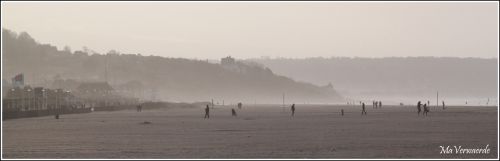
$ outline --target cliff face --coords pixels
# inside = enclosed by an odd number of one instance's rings
[[[17,34],[3,29],[3,49],[2,54],[3,79],[10,81],[10,78],[19,73],[24,73],[26,83],[36,86],[57,86],[61,84],[56,82],[72,82],[107,81],[116,89],[126,88],[131,84],[135,84],[136,96],[148,99],[152,98],[170,101],[212,101],[222,103],[223,99],[226,104],[239,102],[250,103],[282,103],[282,93],[285,93],[287,103],[300,102],[332,102],[341,101],[340,95],[332,88],[321,87],[307,83],[298,82],[286,77],[274,74],[271,69],[253,64],[236,61],[230,65],[222,65],[199,60],[194,60],[179,58],[170,58],[155,56],[142,56],[138,54],[124,54],[112,51],[105,55],[86,51],[59,50],[55,47],[48,44],[39,44],[26,33]]]

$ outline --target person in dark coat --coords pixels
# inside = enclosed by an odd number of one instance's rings
[[[429,106],[426,105],[428,104],[424,104],[423,108],[424,106],[424,112],[423,115],[424,113],[427,117],[427,115],[430,110],[429,111]]]
[[[231,109],[232,113],[232,116],[236,117],[237,115],[235,110],[234,109],[234,108]]]
[[[365,114],[363,115],[367,115],[367,113],[365,107],[365,103],[362,103],[362,115]]]
[[[418,115],[420,114],[421,110],[421,101],[418,101],[417,105]]]
[[[203,118],[209,118],[209,105],[206,105],[205,112],[205,117]]]

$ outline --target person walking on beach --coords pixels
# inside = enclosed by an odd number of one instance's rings
[[[231,109],[232,113],[232,116],[236,117],[237,115],[235,110],[234,109],[234,108]]]
[[[365,103],[362,103],[362,116],[363,114],[366,115],[367,114],[366,111],[365,107]]]
[[[344,116],[344,109],[341,109],[341,116]]]
[[[382,102],[380,101],[378,101],[379,105],[378,107],[381,108],[382,106]]]
[[[141,112],[142,110],[142,105],[140,104],[138,105],[137,106],[137,112]]]
[[[205,110],[205,117],[203,118],[209,118],[209,106],[207,103]]]
[[[242,103],[240,101],[238,104],[238,109],[241,109],[242,107]]]
[[[291,108],[292,114],[291,116],[293,117],[294,116],[295,108],[295,104],[292,104]]]
[[[445,108],[445,104],[443,100],[442,103],[443,111]]]
[[[429,106],[428,108],[427,104],[424,104],[423,108],[424,106],[424,113],[423,113],[424,115],[425,113],[426,117],[429,111]]]
[[[421,101],[418,101],[417,106],[418,112],[418,116],[420,114],[421,110]]]

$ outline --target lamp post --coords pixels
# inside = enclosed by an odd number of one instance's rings
[[[46,109],[46,102],[45,89],[40,90],[42,91],[42,102],[41,100],[42,104],[41,102],[42,107],[40,108],[43,109],[41,110]]]
[[[73,103],[72,100],[68,100],[70,92],[68,89],[65,94],[64,101],[65,99],[65,105],[66,109],[70,104],[72,106]]]
[[[18,109],[14,106],[17,102],[16,99],[18,98],[15,97],[11,100],[13,100],[11,103],[11,109],[16,109],[16,110]],[[15,90],[13,87],[11,90],[14,94]]]
[[[55,104],[55,110],[58,111],[59,109],[59,104],[58,95],[59,93],[57,89],[55,90],[55,94],[56,98],[55,96],[56,99]]]
[[[25,91],[23,90],[21,90],[21,101],[22,109],[25,110],[26,110],[25,103],[25,97],[24,99],[25,96],[24,95]]]

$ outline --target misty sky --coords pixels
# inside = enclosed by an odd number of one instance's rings
[[[84,45],[102,54],[112,49],[125,53],[206,59],[217,59],[229,55],[239,58],[252,58],[264,56],[297,58],[323,56],[375,57],[398,56],[446,56],[498,58],[498,2],[392,2],[240,2],[76,2],[36,2],[8,3],[2,2],[2,27],[18,32],[25,31],[41,43],[49,43],[55,45],[61,50],[66,44],[74,50],[81,50]]]

